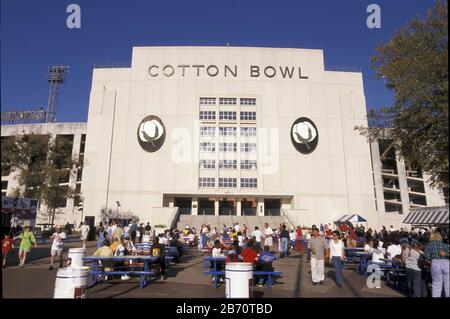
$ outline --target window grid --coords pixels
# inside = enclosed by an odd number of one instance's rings
[[[256,105],[256,99],[254,98],[240,98],[240,104],[243,105]]]
[[[214,127],[200,127],[200,135],[203,136],[215,136],[215,134],[216,128]]]
[[[215,178],[205,177],[200,177],[199,180],[199,187],[215,187]]]
[[[200,100],[200,105],[215,105],[216,103],[216,98],[206,97],[201,97]]]
[[[199,119],[202,120],[215,120],[216,118],[216,112],[214,111],[200,111],[199,115]]]
[[[219,187],[222,187],[233,188],[237,187],[237,178],[219,178]]]
[[[200,169],[215,169],[215,160],[200,160],[199,165]]]
[[[222,152],[236,152],[237,150],[237,143],[220,143],[219,146],[219,151]]]
[[[236,136],[236,127],[219,127],[219,134],[222,136]]]
[[[241,152],[256,152],[256,143],[241,143]]]
[[[257,168],[257,161],[255,160],[243,160],[245,161],[241,161],[240,166],[241,169],[244,170],[256,170]]]
[[[219,163],[219,169],[236,169],[237,167],[237,160],[220,160]]]
[[[256,127],[240,127],[240,135],[243,136],[256,136]]]
[[[207,142],[201,142],[200,144],[200,148],[202,151],[209,152],[215,152],[215,143]]]
[[[255,178],[241,178],[241,180],[240,184],[242,188],[257,188],[257,179]]]
[[[222,120],[236,120],[236,112],[234,111],[219,111],[219,119]]]
[[[256,119],[256,112],[240,112],[240,119],[243,120],[248,120],[255,121]]]
[[[219,98],[219,104],[222,105],[236,105],[237,103],[237,99],[235,98]]]

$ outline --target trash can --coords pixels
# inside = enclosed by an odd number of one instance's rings
[[[83,267],[85,262],[81,259],[86,256],[86,248],[70,248],[68,252],[68,256],[67,265],[69,267]]]
[[[54,298],[57,299],[63,298],[70,299],[82,299],[87,298],[87,294],[88,280],[90,271],[90,267],[66,267],[64,268],[60,268],[57,273],[56,278],[54,294]]]
[[[253,298],[253,267],[252,263],[238,262],[231,262],[226,264],[225,275],[226,286],[225,293],[226,298]]]

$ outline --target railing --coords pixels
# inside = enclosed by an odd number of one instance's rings
[[[295,230],[295,225],[290,218],[290,217],[287,212],[286,212],[282,209],[280,209],[281,214],[284,218],[287,223],[291,228]]]

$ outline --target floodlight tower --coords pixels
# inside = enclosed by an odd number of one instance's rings
[[[69,66],[52,66],[48,68],[48,81],[50,84],[50,90],[46,118],[46,122],[52,123],[56,121],[56,105],[57,89],[59,84],[65,83],[65,78],[69,68]]]

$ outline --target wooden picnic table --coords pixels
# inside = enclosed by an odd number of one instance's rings
[[[127,255],[125,256],[113,256],[109,257],[89,256],[82,258],[85,261],[92,261],[91,271],[92,279],[91,283],[89,285],[90,287],[94,285],[103,280],[104,276],[111,275],[140,275],[140,288],[143,288],[149,284],[150,282],[151,271],[150,266],[151,263],[155,263],[158,259],[158,257],[151,256],[135,255]],[[108,262],[110,263],[119,262],[122,261],[132,261],[134,262],[139,261],[143,261],[143,270],[135,271],[137,270],[109,271],[105,271],[102,268],[101,262]],[[135,266],[132,268],[136,268]]]

